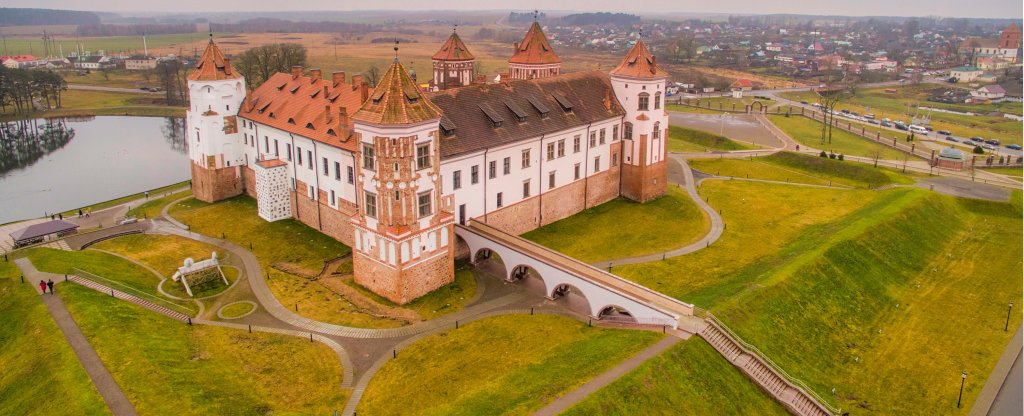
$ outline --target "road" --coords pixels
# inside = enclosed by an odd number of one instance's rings
[[[163,94],[163,92],[152,92],[134,88],[128,88],[108,87],[84,85],[69,84],[67,89],[82,90],[124,93],[147,94]]]
[[[993,403],[987,414],[990,416],[1018,416],[1022,414],[1024,398],[1021,391],[1024,391],[1024,385],[1021,358],[1021,352],[1018,352],[1016,358]]]

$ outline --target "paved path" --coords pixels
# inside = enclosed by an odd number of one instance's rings
[[[20,258],[14,261],[29,282],[41,295],[41,299],[54,319],[108,407],[115,416],[128,415],[137,415],[135,409],[100,359],[70,314],[60,297],[49,294],[42,294],[37,283],[39,280],[50,279],[56,282],[63,282],[62,276],[54,274],[39,272],[27,258]]]
[[[1018,327],[1016,331],[987,380],[970,411],[970,416],[983,416],[987,415],[996,416],[1018,416],[1022,414],[1022,374],[1021,365],[1022,343],[1022,331],[1024,327]]]
[[[660,354],[680,341],[680,338],[673,336],[666,336],[662,340],[647,348],[630,358],[598,376],[574,390],[558,398],[551,403],[534,413],[534,416],[552,416],[557,415],[582,401],[587,397],[632,371],[650,359]]]

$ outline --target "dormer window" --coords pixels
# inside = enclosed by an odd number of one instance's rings
[[[337,136],[337,135],[334,129],[328,129],[327,132],[328,135],[333,136]]]
[[[547,118],[550,111],[549,107],[545,103],[539,99],[532,96],[528,96],[527,99],[533,107],[537,110],[541,117],[543,119]]]
[[[449,119],[445,116],[442,116],[440,120],[440,128],[443,135],[447,137],[454,135],[456,127],[454,123]]]
[[[314,125],[311,123],[307,123],[305,127],[308,129],[312,130],[315,129]]]
[[[556,100],[562,108],[564,112],[568,113],[572,111],[573,105],[567,98],[557,93],[551,94]]]
[[[503,127],[502,126],[504,119],[495,111],[485,104],[479,104],[478,106],[484,113],[492,123],[492,127],[497,128]]]
[[[294,94],[295,93],[297,92],[300,87],[300,85],[296,85],[296,86],[291,89],[290,88],[290,93]]]
[[[287,123],[293,125],[295,125],[296,124],[294,119],[292,118],[288,118]]]
[[[375,92],[371,98],[373,105],[379,105],[385,92],[382,87],[380,90]]]

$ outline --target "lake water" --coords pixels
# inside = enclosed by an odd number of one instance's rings
[[[69,210],[187,180],[190,176],[189,163],[185,146],[183,120],[178,118],[138,117],[104,117],[75,120],[34,120],[36,127],[31,127],[32,122],[0,124],[3,134],[0,138],[0,223],[43,216],[47,213]]]

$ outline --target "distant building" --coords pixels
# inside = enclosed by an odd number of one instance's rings
[[[730,88],[735,91],[749,91],[753,90],[753,83],[748,79],[743,78],[737,80],[730,85]]]
[[[975,99],[994,100],[1001,99],[1006,96],[1006,92],[1004,88],[996,83],[991,85],[987,85],[971,92],[971,97]]]
[[[132,57],[124,61],[126,70],[148,70],[155,69],[157,65],[158,61],[156,58],[146,57]]]
[[[968,83],[973,82],[984,73],[981,69],[973,66],[963,66],[952,69],[950,73],[950,77],[960,83]]]
[[[940,151],[938,156],[932,161],[932,165],[941,168],[959,171],[963,169],[966,159],[966,155],[961,151],[951,146]]]
[[[105,69],[112,68],[116,65],[111,58],[107,56],[82,56],[75,60],[74,67],[78,69]]]
[[[429,84],[430,90],[435,91],[469,85],[474,81],[474,72],[475,58],[455,31],[453,30],[452,34],[439,50],[432,56],[433,70],[433,77]]]
[[[47,61],[44,59],[40,59],[32,55],[11,55],[7,56],[0,56],[0,63],[7,68],[16,69],[20,68],[23,69],[46,65]]]

